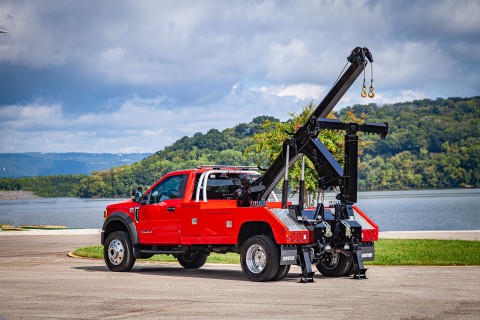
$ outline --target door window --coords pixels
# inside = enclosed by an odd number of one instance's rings
[[[151,204],[159,203],[160,202],[171,199],[179,199],[183,198],[187,179],[188,175],[185,174],[183,175],[172,176],[165,179],[156,186],[151,190],[148,203]]]

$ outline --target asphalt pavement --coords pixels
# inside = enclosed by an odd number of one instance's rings
[[[0,319],[250,319],[289,319],[293,318],[346,319],[480,319],[480,267],[386,267],[372,266],[367,273],[369,280],[353,280],[349,278],[325,278],[316,272],[315,283],[306,284],[298,283],[299,268],[293,268],[287,278],[278,282],[257,283],[248,281],[243,275],[240,266],[208,264],[199,270],[185,270],[179,264],[137,263],[132,271],[127,273],[113,273],[106,268],[103,261],[71,258],[66,254],[76,247],[99,243],[99,234],[93,231],[87,234],[19,235],[1,232],[0,241]]]

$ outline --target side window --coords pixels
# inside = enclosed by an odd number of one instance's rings
[[[179,199],[183,198],[185,190],[186,182],[189,175],[183,174],[185,175],[170,176],[172,177],[167,178],[160,183],[151,190],[149,199],[148,203],[153,204],[161,202],[165,200],[172,199]]]
[[[227,176],[223,177],[214,177],[208,180],[207,187],[207,198],[212,200],[217,199],[226,199],[229,197],[231,197],[234,192],[241,187],[239,178],[235,176]]]
[[[241,187],[239,176],[234,174],[220,173],[209,174],[207,185],[207,200],[224,199],[228,199],[234,191]],[[197,191],[200,174],[197,174],[196,182],[192,196],[192,200],[196,198],[196,191]],[[200,194],[200,199],[203,199],[203,191]]]

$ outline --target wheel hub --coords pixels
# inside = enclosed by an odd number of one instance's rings
[[[339,262],[340,254],[341,253],[334,252],[332,253],[326,254],[322,260],[324,267],[329,268],[335,268]]]
[[[117,239],[115,239],[110,242],[108,249],[108,257],[110,262],[114,265],[118,265],[123,261],[124,255],[124,247],[122,243],[122,242]]]
[[[266,265],[267,260],[266,253],[263,247],[257,244],[254,244],[248,248],[246,255],[246,263],[249,270],[253,273],[257,274],[262,272]]]

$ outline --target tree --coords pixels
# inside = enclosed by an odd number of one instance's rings
[[[255,163],[260,166],[265,167],[270,165],[282,151],[283,143],[289,136],[287,132],[295,132],[307,122],[316,106],[311,103],[304,107],[301,114],[289,113],[290,118],[287,122],[272,121],[268,119],[261,125],[261,131],[256,134],[252,137],[252,144],[247,147],[244,152],[244,156],[251,159]],[[319,134],[319,139],[326,147],[338,162],[343,166],[344,160],[344,133],[332,130],[321,130]],[[318,193],[318,177],[315,169],[312,163],[306,158],[305,173],[305,181],[307,200],[307,204],[312,204],[313,200]],[[301,175],[301,161],[297,161],[289,170],[289,185],[291,189],[290,193],[294,194],[298,192]],[[359,119],[353,112],[348,112],[343,120],[348,122],[365,123],[365,116],[363,113]],[[327,118],[336,119],[334,114],[330,113]],[[366,144],[361,142],[360,144],[363,148]],[[282,185],[283,181],[281,181],[279,187]]]

